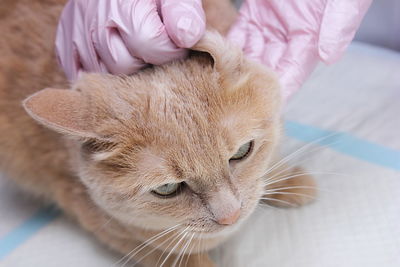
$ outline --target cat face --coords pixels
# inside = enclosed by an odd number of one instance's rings
[[[262,176],[267,170],[279,137],[279,98],[277,84],[273,76],[261,67],[242,58],[241,52],[227,44],[218,35],[209,33],[194,49],[207,53],[195,53],[186,60],[144,70],[130,77],[94,74],[86,74],[75,84],[72,90],[46,89],[28,98],[24,104],[28,112],[32,117],[48,127],[71,137],[71,154],[77,174],[86,186],[93,201],[105,211],[123,224],[158,230],[178,225],[193,232],[201,232],[212,237],[230,232],[252,213],[263,191]]]

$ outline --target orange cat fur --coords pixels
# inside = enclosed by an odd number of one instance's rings
[[[32,194],[56,204],[104,243],[125,255],[148,240],[153,241],[128,255],[146,266],[173,266],[184,255],[188,266],[215,266],[205,253],[226,239],[252,213],[264,192],[264,175],[273,163],[281,132],[279,87],[273,74],[262,67],[245,59],[241,52],[215,33],[208,33],[193,49],[204,52],[194,52],[188,59],[147,69],[131,76],[121,76],[86,74],[69,89],[42,89],[47,87],[70,88],[55,61],[53,45],[57,20],[65,0],[13,0],[2,3],[0,10],[0,28],[2,35],[0,51],[0,163],[3,172]],[[179,191],[171,197],[161,197],[153,192],[162,185],[179,183]],[[297,196],[281,194],[275,197],[295,204],[304,204],[308,200]],[[247,155],[240,160],[228,160],[249,140]],[[300,176],[289,181],[293,185],[313,185],[312,178]],[[281,191],[314,194],[312,189],[287,189]],[[280,181],[279,185],[284,187],[287,181]],[[202,243],[201,250],[198,245],[200,238]],[[209,2],[206,11],[210,10]]]

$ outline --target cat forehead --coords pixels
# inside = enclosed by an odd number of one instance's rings
[[[104,117],[117,118],[112,126],[118,133],[122,132],[129,136],[133,132],[140,132],[145,135],[160,139],[172,140],[184,137],[192,142],[202,138],[204,143],[209,143],[215,138],[210,138],[206,134],[216,137],[220,136],[223,128],[240,128],[241,133],[256,120],[261,120],[267,117],[268,100],[254,83],[261,75],[256,75],[257,79],[246,73],[234,78],[238,81],[233,86],[229,86],[222,80],[233,77],[225,77],[218,72],[209,64],[205,64],[194,59],[186,60],[144,70],[132,76],[93,75],[89,76],[89,86],[84,84],[80,87],[84,88],[93,102],[93,114],[108,112]],[[260,86],[269,86],[267,81]],[[119,127],[126,122],[123,129]]]
[[[147,147],[141,150],[137,156],[137,161],[135,169],[135,175],[142,177],[152,177],[152,181],[146,181],[144,187],[152,188],[160,185],[161,184],[174,183],[184,181],[193,183],[199,186],[208,186],[214,184],[220,184],[220,181],[228,177],[226,169],[223,163],[218,160],[219,156],[211,155],[209,158],[206,153],[198,154],[194,151],[182,150],[164,153],[160,147],[154,148]]]
[[[131,76],[117,76],[109,75],[87,74],[79,81],[75,87],[86,92],[87,95],[94,96],[94,100],[103,100],[106,104],[113,105],[118,109],[124,101],[135,107],[148,108],[147,104],[150,102],[157,103],[160,109],[168,105],[182,105],[182,107],[187,109],[203,107],[204,108],[223,106],[233,103],[238,106],[248,103],[246,99],[254,101],[258,98],[254,93],[257,89],[253,86],[248,86],[261,76],[251,75],[251,67],[242,73],[225,73],[221,74],[221,71],[217,71],[210,63],[205,63],[197,58],[189,58],[189,59],[147,69],[143,70],[138,73]],[[246,101],[236,101],[238,97]],[[230,80],[229,85],[224,81]]]

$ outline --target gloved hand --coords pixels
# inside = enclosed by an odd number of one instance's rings
[[[186,55],[186,49],[194,45],[202,36],[205,30],[205,17],[200,0],[69,0],[62,13],[59,24],[56,39],[56,50],[59,61],[69,80],[75,80],[80,70],[95,72],[107,72],[115,74],[132,74],[147,64],[161,64],[175,59],[182,58]]]
[[[238,19],[228,34],[228,38],[239,45],[247,56],[272,68],[279,74],[281,83],[283,98],[286,99],[299,88],[314,69],[319,60],[329,63],[333,63],[339,58],[353,38],[358,27],[372,0],[247,0],[241,7]]]

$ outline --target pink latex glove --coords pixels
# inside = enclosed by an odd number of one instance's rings
[[[333,63],[340,57],[353,38],[358,27],[372,0],[247,0],[240,9],[239,18],[228,34],[228,38],[237,43],[248,57],[264,64],[275,70],[280,77],[283,97],[285,100],[300,87],[314,69],[319,60],[328,63]]]
[[[203,36],[205,29],[205,15],[200,0],[70,0],[63,10],[58,27],[56,39],[56,50],[59,61],[69,80],[76,80],[79,71],[100,72],[107,72],[115,74],[131,74],[148,64],[161,64],[175,59],[182,58],[186,55],[187,49],[195,44]]]

